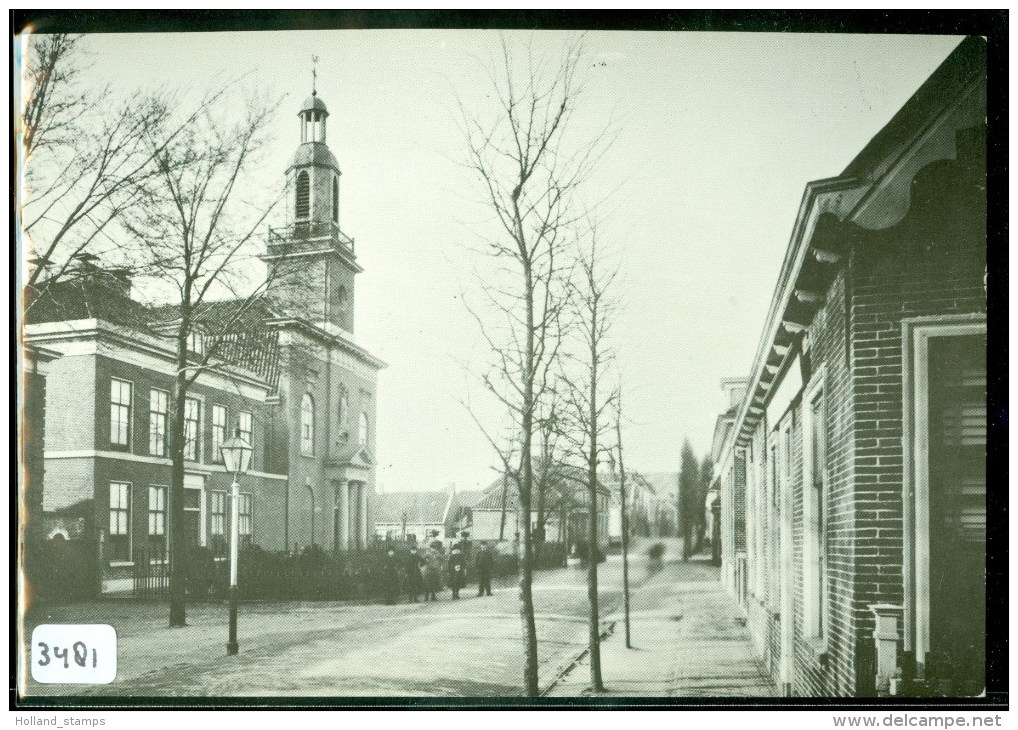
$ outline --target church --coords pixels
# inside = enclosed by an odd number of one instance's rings
[[[237,429],[255,448],[250,470],[241,479],[239,510],[241,542],[268,551],[299,551],[313,545],[332,552],[365,548],[373,534],[377,377],[385,364],[355,342],[354,332],[355,278],[360,271],[353,239],[339,228],[340,169],[325,137],[329,111],[315,89],[297,112],[297,147],[284,173],[285,201],[282,225],[270,227],[261,257],[267,269],[267,284],[259,297],[203,303],[195,315],[196,330],[188,347],[201,354],[204,330],[230,322],[228,342],[218,342],[216,367],[201,373],[189,390],[185,410],[185,530],[188,544],[224,556],[229,522],[229,476],[218,447]],[[65,551],[94,590],[108,593],[132,590],[139,573],[167,562],[169,509],[168,403],[175,373],[173,339],[158,334],[160,327],[171,329],[180,312],[172,305],[151,308],[132,298],[130,278],[83,260],[74,275],[50,284],[31,309],[25,327],[26,352],[46,366],[35,369],[29,407],[33,419],[23,437],[27,460],[22,494],[23,522],[34,534]]]

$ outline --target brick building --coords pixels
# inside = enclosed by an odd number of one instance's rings
[[[281,228],[270,229],[264,258],[269,274],[267,292],[257,299],[206,302],[195,312],[196,330],[188,345],[195,357],[213,346],[218,366],[200,373],[190,389],[185,410],[185,527],[188,543],[222,552],[228,521],[230,476],[226,474],[218,446],[238,428],[255,448],[250,471],[242,480],[239,510],[241,539],[267,550],[300,549],[312,544],[338,550],[363,548],[370,540],[374,488],[375,400],[378,372],[385,365],[357,344],[353,336],[354,277],[359,271],[352,240],[339,229],[338,166],[325,141],[326,106],[314,92],[299,110],[300,143],[286,174],[287,219]],[[139,558],[161,562],[167,551],[170,462],[168,448],[169,401],[175,369],[172,334],[179,311],[173,306],[150,308],[130,298],[131,283],[122,273],[104,271],[85,261],[73,275],[47,285],[29,311],[25,341],[49,358],[45,395],[44,482],[39,507],[47,538],[71,541],[97,556],[99,586],[106,592],[127,588]]]
[[[723,525],[731,537],[723,543],[724,582],[745,607],[756,649],[787,694],[852,696],[879,693],[973,695],[984,689],[986,562],[986,175],[985,171],[986,49],[983,39],[966,39],[839,176],[807,184],[751,371],[718,471],[722,509],[735,513]],[[745,526],[732,519],[743,504]]]

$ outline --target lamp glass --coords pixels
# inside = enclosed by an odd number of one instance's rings
[[[227,471],[238,474],[246,473],[248,468],[253,450],[251,444],[241,437],[238,431],[234,437],[225,441],[220,447]]]

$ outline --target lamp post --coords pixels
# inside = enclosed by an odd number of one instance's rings
[[[233,438],[226,440],[220,447],[227,472],[232,473],[234,477],[231,489],[232,503],[230,538],[230,567],[229,606],[229,635],[227,647],[227,655],[237,655],[239,648],[237,637],[237,604],[238,600],[237,589],[238,562],[239,524],[239,485],[240,476],[247,471],[253,450],[252,445],[242,438],[238,427]]]

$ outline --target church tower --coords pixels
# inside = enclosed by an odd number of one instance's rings
[[[281,228],[270,228],[265,260],[269,267],[270,283],[268,294],[274,306],[283,313],[323,325],[328,329],[332,325],[352,334],[354,326],[354,277],[363,270],[356,262],[353,239],[342,232],[339,225],[339,194],[340,168],[326,141],[326,123],[330,113],[314,87],[298,113],[300,142],[285,173],[285,225]]]

